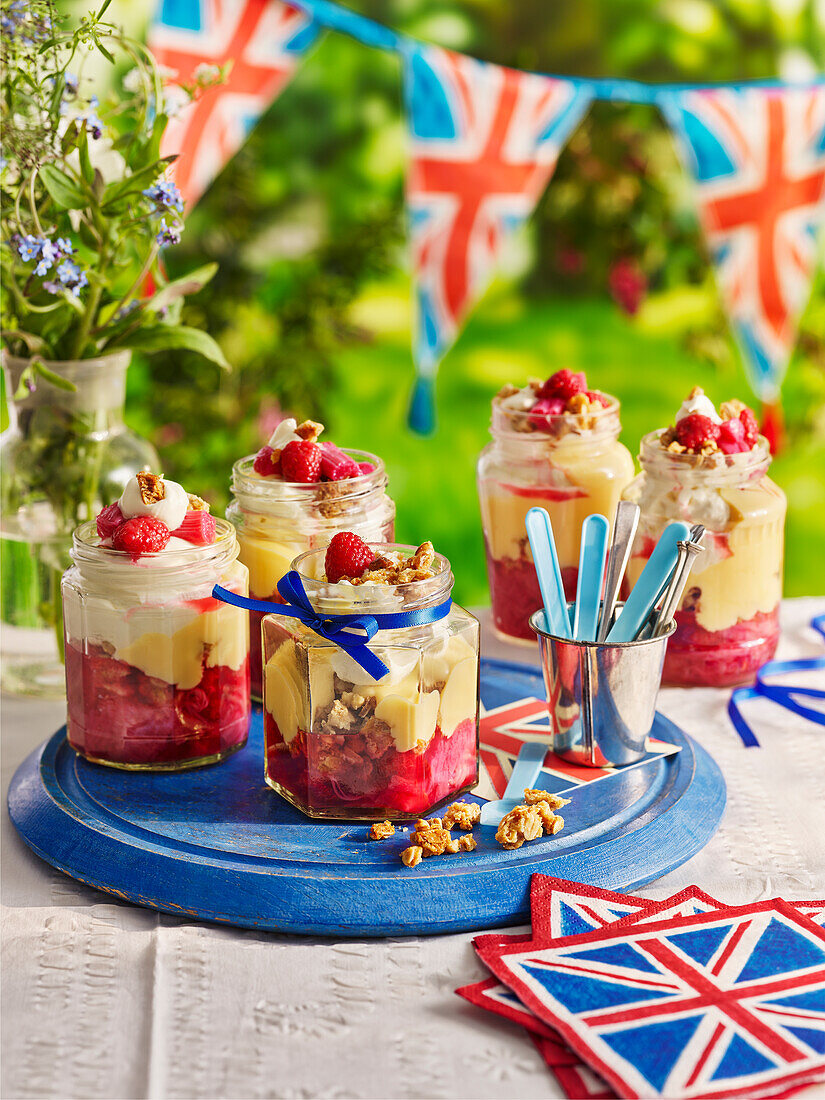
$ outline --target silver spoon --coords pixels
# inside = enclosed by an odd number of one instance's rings
[[[597,644],[603,642],[609,630],[623,577],[626,569],[639,520],[640,510],[638,505],[629,501],[620,501],[616,509],[611,547],[608,560],[603,603],[596,639]]]
[[[691,541],[679,542],[679,556],[676,567],[651,633],[652,638],[664,633],[680,604],[695,557],[705,549],[699,544],[705,529],[699,525],[691,529]]]

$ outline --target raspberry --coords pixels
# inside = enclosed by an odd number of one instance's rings
[[[124,518],[120,509],[118,501],[102,509],[96,519],[98,535],[103,539],[110,539],[113,535],[115,530],[124,522]]]
[[[325,559],[325,568],[327,580],[331,583],[338,583],[343,577],[352,578],[361,576],[374,559],[374,553],[360,537],[351,532],[339,532],[332,539],[327,549]]]
[[[276,459],[274,449],[269,446],[264,446],[259,451],[256,456],[253,464],[253,468],[255,472],[264,477],[278,475],[281,473],[280,462],[280,454]]]
[[[186,514],[181,524],[174,532],[174,536],[197,545],[210,545],[215,541],[216,529],[215,518],[209,513],[204,510],[189,510]]]
[[[326,480],[334,481],[360,476],[361,472],[358,464],[339,448],[332,443],[326,442],[320,445],[322,449],[321,468],[321,474]]]
[[[374,473],[376,468],[375,465],[368,462],[358,462],[359,470],[361,475],[368,475]]]
[[[735,417],[726,420],[719,426],[718,445],[720,450],[726,454],[740,453],[750,449],[745,439],[746,429],[741,419]]]
[[[757,443],[759,436],[759,428],[754,413],[750,408],[746,407],[740,412],[739,417],[745,429],[745,433],[744,440],[750,449]]]
[[[539,392],[539,398],[562,398],[566,400],[575,395],[586,391],[586,378],[583,372],[572,372],[566,368],[555,373],[544,383]]]
[[[594,391],[586,390],[586,396],[591,403],[598,403],[604,407],[608,407],[610,402],[607,396],[599,391]]]
[[[710,418],[698,413],[691,413],[677,422],[675,428],[677,441],[689,451],[699,452],[706,443],[717,441],[719,434],[719,428]]]
[[[113,537],[113,545],[116,550],[128,552],[134,559],[145,553],[161,552],[166,546],[170,537],[170,532],[166,524],[154,517],[145,515],[131,518],[122,523],[115,531]]]
[[[303,483],[311,483],[316,482],[320,479],[323,451],[317,443],[301,440],[288,443],[281,454],[281,471],[284,478],[288,481]]]
[[[550,419],[565,413],[566,400],[560,397],[551,397],[549,398],[540,398],[529,411],[528,419],[531,425],[539,430],[551,430]]]

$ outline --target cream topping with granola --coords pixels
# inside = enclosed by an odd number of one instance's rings
[[[760,436],[753,412],[740,401],[723,402],[718,412],[700,388],[694,388],[683,403],[673,425],[642,440],[642,462],[645,473],[628,487],[624,496],[638,503],[643,513],[638,537],[654,541],[671,519],[702,524],[707,529],[704,541],[705,552],[696,559],[682,606],[696,612],[696,621],[707,631],[719,631],[775,608],[781,595],[781,567],[785,505],[781,492],[765,474],[769,458],[766,441]],[[637,554],[628,562],[627,579],[633,585],[645,563]],[[701,594],[692,599],[691,591]]]

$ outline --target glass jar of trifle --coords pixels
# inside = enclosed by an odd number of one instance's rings
[[[532,507],[544,507],[550,515],[567,598],[575,598],[582,521],[592,513],[603,513],[611,523],[622,490],[634,475],[632,455],[617,439],[620,431],[619,402],[615,397],[587,389],[586,375],[561,369],[543,383],[534,380],[521,389],[508,384],[492,401],[491,441],[480,454],[477,473],[494,627],[505,639],[536,642],[528,618],[543,605],[525,527],[525,516]]]
[[[293,417],[280,422],[265,448],[234,463],[231,486],[234,495],[226,514],[237,530],[241,560],[248,567],[251,598],[279,602],[277,583],[289,569],[293,559],[307,550],[325,547],[336,532],[347,528],[369,542],[390,542],[394,537],[395,505],[386,492],[387,478],[383,462],[368,452],[340,449],[330,442],[318,443],[323,425],[308,420],[299,425]],[[251,678],[253,698],[261,698],[261,612],[250,611]]]
[[[81,525],[74,534],[71,566],[62,579],[63,595],[69,742],[78,753],[95,762],[126,769],[175,770],[216,762],[246,744],[250,711],[247,612],[212,598],[215,584],[246,596],[248,572],[238,560],[238,543],[233,525],[211,516],[204,501],[186,493],[178,483],[147,473],[131,479],[118,502],[103,509],[96,520]]]
[[[274,612],[263,619],[266,782],[310,817],[341,819],[402,819],[420,816],[445,800],[476,785],[478,778],[478,621],[449,600],[454,581],[449,562],[427,543],[416,548],[393,544],[368,546],[353,533],[339,532],[326,550],[313,550],[298,557],[293,564],[310,604],[320,616],[360,615],[377,617],[379,629],[367,647],[386,667],[367,671],[353,654],[294,619]],[[411,625],[395,625],[402,613]]]
[[[673,685],[731,686],[751,682],[757,669],[774,655],[779,635],[779,604],[781,599],[786,501],[783,491],[766,475],[771,460],[767,440],[759,435],[754,413],[739,401],[726,402],[718,411],[698,387],[683,404],[672,427],[650,433],[642,439],[640,457],[642,471],[623,494],[640,505],[641,518],[626,578],[634,584],[664,527],[674,519],[705,526],[704,553],[696,557],[677,616],[677,630],[668,643],[662,680]]]

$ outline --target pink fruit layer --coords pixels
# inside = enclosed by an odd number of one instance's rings
[[[267,777],[292,795],[297,803],[309,811],[343,817],[413,817],[423,814],[443,800],[469,788],[477,782],[477,742],[475,721],[469,718],[460,724],[450,738],[445,738],[438,728],[424,751],[397,752],[389,733],[361,734],[307,734],[302,730],[287,746],[271,714],[265,712]]]
[[[183,763],[221,754],[243,744],[247,736],[250,706],[248,661],[236,671],[225,666],[204,667],[199,685],[185,691],[110,656],[99,646],[89,645],[84,652],[67,643],[66,662],[68,693],[68,738],[73,747],[86,756],[119,764],[151,766]]]

